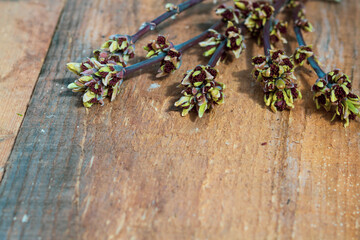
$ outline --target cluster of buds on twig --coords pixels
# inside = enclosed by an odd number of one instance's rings
[[[349,124],[349,120],[354,120],[356,116],[360,116],[360,97],[352,92],[352,86],[351,81],[348,76],[342,73],[339,69],[336,69],[331,72],[327,73],[324,78],[317,79],[316,83],[312,86],[312,90],[314,94],[313,98],[316,104],[317,109],[323,107],[326,111],[330,111],[331,107],[335,107],[335,113],[332,120],[334,120],[336,116],[340,116],[341,120],[345,120],[344,126],[347,127]]]
[[[309,57],[307,56],[311,55],[312,49],[311,47],[307,47],[301,46],[297,54],[299,61],[306,57],[308,57],[308,62],[318,75],[318,78],[312,87],[313,95],[313,99],[315,102],[317,110],[323,107],[326,111],[330,111],[333,108],[335,108],[335,112],[333,116],[332,121],[338,116],[340,119],[345,121],[344,126],[345,127],[349,126],[350,120],[354,120],[356,116],[360,116],[360,97],[352,92],[352,86],[351,81],[348,76],[343,73],[338,69],[336,69],[330,72],[326,73],[322,70],[314,56]],[[304,6],[302,2],[298,1],[292,1],[292,7],[294,7],[293,13],[295,25],[294,28],[297,40],[300,45],[306,45],[301,30],[306,31],[311,31],[312,27],[304,17]]]
[[[113,102],[120,91],[120,86],[123,81],[124,73],[127,61],[135,56],[134,52],[135,46],[132,44],[131,37],[127,35],[111,35],[109,40],[102,44],[101,48],[93,51],[94,56],[81,63],[68,63],[67,68],[80,77],[72,83],[68,85],[68,88],[75,92],[84,92],[82,99],[84,107],[91,107],[92,105],[97,103],[103,105],[105,97],[109,97]]]
[[[161,63],[161,67],[159,68],[158,73],[156,76],[157,77],[163,77],[168,75],[172,73],[176,70],[180,68],[181,64],[181,52],[180,52],[173,48],[171,48],[166,52],[166,56],[164,58]]]
[[[118,54],[116,55],[122,56],[122,57],[126,63],[130,60],[129,59],[133,58],[135,55],[134,50],[135,52],[135,46],[132,42],[131,37],[127,35],[120,35],[118,34],[110,36],[109,40],[102,44],[101,49],[104,50],[108,51],[113,54]]]
[[[305,10],[306,9],[302,8],[298,11],[297,16],[297,17],[295,21],[295,25],[299,27],[306,32],[313,32],[314,30],[312,25],[308,20],[305,15]]]
[[[299,50],[298,48],[293,56],[289,57],[281,50],[270,50],[270,56],[267,57],[262,55],[253,58],[252,62],[254,66],[254,69],[252,73],[255,80],[259,81],[263,88],[264,94],[264,101],[266,105],[271,107],[274,112],[294,108],[294,101],[297,99],[301,99],[302,95],[298,88],[297,80],[294,74],[294,69],[300,64],[295,64],[295,58],[299,59]]]
[[[168,38],[162,35],[159,35],[156,40],[153,40],[144,47],[144,51],[145,50],[148,52],[146,56],[148,58],[159,55],[159,54],[163,52],[167,52],[170,48],[173,48],[173,43],[168,40]]]
[[[68,88],[73,90],[75,92],[85,92],[82,99],[85,107],[91,107],[93,104],[98,103],[102,105],[104,104],[104,98],[109,97],[113,101],[119,92],[119,88],[123,80],[123,66],[115,63],[111,63],[103,64],[99,62],[96,58],[91,58],[86,61],[82,63],[68,63],[67,66],[69,70],[73,72],[80,77],[72,83],[68,85]]]
[[[185,74],[180,86],[181,86],[185,89],[181,92],[183,96],[175,103],[175,106],[182,108],[182,116],[186,115],[194,108],[197,112],[199,117],[202,117],[206,110],[211,109],[216,105],[224,103],[224,97],[223,90],[225,89],[225,85],[219,82],[215,81],[218,74],[218,70],[209,66],[199,65],[193,69],[189,71]]]
[[[148,52],[146,57],[149,58],[157,56],[161,53],[166,53],[166,56],[162,59],[160,68],[158,69],[158,73],[155,77],[163,77],[168,75],[172,73],[176,70],[180,68],[181,64],[181,56],[182,56],[181,52],[175,49],[173,43],[168,40],[165,36],[161,35],[159,35],[156,40],[153,40],[144,47],[144,49]]]
[[[279,42],[281,41],[283,43],[287,43],[287,41],[284,37],[283,34],[284,36],[287,32],[288,23],[284,21],[278,21],[275,23],[276,22],[272,22],[273,24],[272,29],[270,33],[270,41],[272,45],[274,45]]]
[[[294,54],[293,55],[293,60],[295,65],[298,66],[303,66],[307,59],[311,57],[314,57],[314,52],[313,54],[312,46],[310,45],[308,46],[301,46],[296,49]]]
[[[220,44],[225,38],[225,36],[216,31],[211,29],[209,32],[208,37],[206,40],[199,43],[200,46],[205,48],[207,50],[202,54],[206,57],[211,56],[215,51]]]
[[[234,54],[236,58],[239,58],[241,53],[245,49],[245,45],[243,36],[241,34],[241,30],[235,26],[234,25],[232,22],[228,22],[227,28],[225,32],[225,35],[227,39],[226,49],[229,50],[231,50]]]
[[[231,51],[232,51],[235,57],[238,58],[245,48],[244,38],[242,34],[241,35],[241,30],[230,21],[227,24],[227,28],[225,31],[225,35],[223,35],[213,30],[210,33],[208,38],[204,41],[199,43],[200,46],[206,48],[206,50],[203,55],[206,56],[211,56],[215,51],[223,40],[227,39],[226,50]],[[226,56],[226,51],[222,57],[223,60]]]
[[[235,23],[238,24],[239,24],[240,12],[239,10],[231,6],[227,6],[223,4],[216,9],[216,14],[220,16],[221,16],[223,21],[228,22],[230,21]]]
[[[247,30],[251,35],[253,37],[257,39],[259,45],[262,41],[262,31],[265,24],[270,18],[274,11],[274,7],[268,2],[262,1],[252,2],[241,0],[234,0],[235,7],[240,10],[242,18],[244,18],[245,22],[244,24]]]

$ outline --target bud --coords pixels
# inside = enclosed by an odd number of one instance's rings
[[[296,66],[293,63],[293,58],[288,56],[281,50],[270,50],[270,56],[266,57],[261,55],[253,58],[252,62],[254,66],[253,75],[254,79],[260,82],[264,91],[264,101],[267,107],[268,106],[275,112],[294,108],[294,101],[303,98],[298,88],[297,80],[293,72]]]
[[[168,50],[174,46],[165,36],[159,35],[156,40],[153,40],[144,47],[144,51],[145,50],[149,53],[145,56],[148,58],[159,55],[159,54],[163,52],[167,52]]]
[[[167,54],[164,58],[161,63],[161,67],[159,68],[158,72],[159,73],[155,76],[159,78],[160,77],[166,76],[172,73],[180,67],[181,63],[181,52],[177,51],[177,50],[173,48],[167,51]]]
[[[109,40],[104,43],[101,47],[102,50],[106,50],[112,53],[120,54],[123,58],[124,61],[128,63],[129,59],[133,58],[135,54],[134,55],[135,46],[132,42],[130,36],[126,35],[117,35],[119,34],[110,36]]]
[[[207,57],[212,55],[220,44],[225,38],[225,36],[212,29],[210,29],[209,32],[209,36],[206,40],[199,43],[199,44],[201,47],[205,47],[206,50],[203,55]]]
[[[71,62],[73,63],[67,63],[67,66],[68,70],[69,70],[77,75],[80,75],[81,71],[82,73],[81,68],[81,63],[75,63]]]
[[[188,114],[190,110],[194,109],[198,112],[198,116],[201,118],[207,109],[212,109],[216,105],[224,103],[224,97],[223,90],[225,89],[225,85],[214,80],[218,74],[217,70],[209,66],[200,65],[186,73],[180,85],[185,88],[182,92],[183,96],[175,103],[175,106],[183,108],[182,113],[182,117]]]
[[[257,39],[258,44],[260,44],[262,40],[262,31],[265,24],[270,18],[273,14],[274,10],[273,6],[269,3],[264,1],[259,1],[251,3],[247,1],[241,1],[235,0],[235,5],[240,11],[242,16],[245,20],[244,24],[251,36]]]
[[[245,45],[243,35],[242,37],[241,32],[232,22],[228,22],[227,28],[225,34],[227,38],[227,42],[226,46],[227,50],[231,50],[234,54],[236,58],[239,58],[241,53],[245,49]]]
[[[319,78],[312,87],[313,94],[313,98],[317,108],[318,109],[322,107],[327,111],[330,111],[332,107],[335,108],[335,112],[333,116],[332,121],[338,116],[340,119],[345,121],[344,126],[345,127],[349,126],[350,120],[354,120],[357,116],[360,116],[360,100],[359,96],[355,94],[351,91],[352,87],[351,82],[348,76],[342,73],[338,68],[326,74],[325,78]]]
[[[295,65],[299,66],[303,66],[303,65],[308,58],[313,56],[314,54],[312,50],[312,46],[310,45],[308,46],[304,46],[298,47],[295,51],[295,52],[292,57],[293,57]]]
[[[234,23],[239,24],[240,11],[238,9],[234,9],[233,7],[222,4],[216,10],[216,14],[222,17],[222,20],[226,22],[229,21],[236,22]]]
[[[280,41],[286,44],[287,42],[287,40],[282,36],[287,33],[287,29],[288,23],[286,22],[280,21],[275,24],[274,24],[270,33],[270,41],[272,45],[274,45]]]
[[[311,23],[306,19],[305,14],[305,10],[303,9],[301,9],[298,13],[297,19],[295,20],[295,24],[303,30],[307,32],[313,32],[313,27]]]

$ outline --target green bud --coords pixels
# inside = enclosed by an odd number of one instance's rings
[[[241,10],[246,10],[247,9],[245,4],[242,2],[236,2],[234,3],[237,8]]]
[[[201,118],[206,110],[207,110],[207,103],[206,102],[201,105],[200,106],[198,112],[198,116]]]
[[[275,84],[276,87],[281,90],[285,88],[286,86],[285,81],[281,79],[278,79]]]
[[[69,70],[77,75],[80,75],[81,71],[82,73],[81,68],[81,63],[77,63],[71,62],[72,63],[67,63],[67,66],[68,70]]]
[[[204,82],[196,82],[192,84],[196,87],[197,87],[201,86],[203,83]]]
[[[214,47],[210,49],[203,54],[205,57],[211,56],[216,50],[216,47]]]
[[[174,105],[177,107],[184,104],[185,103],[190,101],[191,97],[192,96],[182,96],[177,102],[176,101]]]
[[[109,51],[112,52],[114,52],[118,50],[119,49],[119,45],[117,41],[113,41],[109,47]]]
[[[335,97],[335,92],[333,89],[331,92],[330,98],[331,102],[336,102],[338,100],[336,96]]]

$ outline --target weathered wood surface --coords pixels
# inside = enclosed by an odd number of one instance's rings
[[[0,110],[0,180],[2,177],[5,164],[9,156],[19,129],[21,124],[37,79],[52,38],[64,1],[56,1],[46,0],[41,2],[37,1],[0,1],[0,7],[1,11],[0,18],[1,28],[0,33]]]
[[[316,78],[308,67],[297,71],[304,97],[291,112],[273,113],[263,106],[261,89],[250,77],[252,56],[261,53],[262,49],[248,42],[246,51],[241,59],[231,64],[219,66],[222,82],[227,84],[227,102],[199,120],[193,116],[181,118],[178,110],[171,107],[180,93],[176,87],[184,71],[206,61],[197,49],[185,55],[181,70],[165,80],[154,80],[155,69],[133,78],[123,84],[122,93],[115,102],[86,111],[81,105],[79,96],[67,91],[64,87],[74,79],[65,69],[65,62],[84,59],[109,35],[115,32],[132,33],[142,22],[163,12],[157,0],[139,1],[68,0],[62,14],[11,155],[0,188],[0,238],[19,239],[331,239],[360,239],[360,164],[360,123],[355,121],[345,130],[340,122],[330,123],[331,114],[315,110],[309,88]],[[338,65],[353,78],[355,89],[360,89],[360,64],[358,60],[360,37],[357,25],[360,21],[358,0],[346,0],[340,5],[318,2],[307,3],[308,17],[314,24],[317,32],[306,35],[306,41],[313,44],[327,71]],[[215,20],[206,14],[214,7],[210,2],[179,16],[174,25],[164,24],[156,33],[171,33],[172,41],[179,43],[201,32]],[[141,53],[141,45],[156,35],[152,34],[140,42],[137,52]],[[286,49],[290,51],[295,48],[294,38]],[[154,83],[159,84],[159,88],[152,88]]]

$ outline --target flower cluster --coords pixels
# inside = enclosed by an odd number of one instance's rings
[[[316,104],[317,110],[322,106],[326,111],[330,111],[332,106],[334,106],[336,110],[332,120],[334,120],[336,116],[340,116],[341,120],[346,120],[344,125],[346,128],[349,124],[349,120],[354,120],[356,116],[360,116],[360,97],[351,91],[352,87],[351,81],[348,76],[342,73],[339,69],[336,69],[331,72],[327,73],[324,78],[317,79],[316,83],[312,86],[312,90],[314,94],[313,98]]]
[[[128,60],[132,58],[135,56],[134,50],[135,52],[135,46],[132,42],[131,37],[127,35],[121,35],[118,34],[110,36],[109,40],[102,44],[101,49],[104,50],[108,51],[111,53],[119,55],[123,58],[125,62],[126,62],[130,61]]]
[[[270,50],[270,56],[266,57],[261,55],[253,58],[252,62],[255,68],[252,73],[254,78],[261,83],[263,90],[265,94],[264,99],[266,105],[271,107],[274,112],[294,108],[294,104],[293,104],[295,100],[302,97],[301,92],[299,91],[296,78],[294,74],[294,70],[296,66],[292,57],[286,56],[282,50]]]
[[[164,58],[161,63],[161,67],[159,68],[158,73],[156,76],[157,77],[161,77],[169,75],[171,73],[172,73],[180,67],[181,63],[181,52],[180,52],[173,48],[172,48],[168,50],[166,54],[167,54]]]
[[[225,38],[225,36],[212,29],[209,30],[208,38],[204,41],[203,41],[198,44],[202,47],[205,47],[206,50],[203,55],[207,57],[212,55],[220,44]]]
[[[224,103],[224,97],[223,90],[225,89],[225,85],[219,82],[215,81],[219,71],[209,66],[199,65],[193,69],[187,72],[181,82],[181,86],[185,88],[182,92],[182,96],[175,104],[175,106],[183,108],[182,113],[182,117],[188,114],[190,110],[194,109],[198,112],[198,116],[201,118],[207,109],[212,109],[216,105]]]
[[[284,43],[287,43],[287,40],[282,36],[287,33],[287,28],[288,24],[287,22],[279,21],[276,24],[275,22],[270,33],[270,41],[273,45],[280,41]]]
[[[168,50],[174,46],[165,36],[159,35],[156,40],[153,40],[144,47],[144,49],[148,52],[146,56],[148,58],[159,55],[160,53],[168,51]]]
[[[311,44],[310,46],[301,46],[296,49],[294,54],[293,55],[293,59],[296,66],[302,66],[309,57],[313,57],[314,55]]]
[[[227,39],[227,43],[226,46],[227,50],[232,50],[236,58],[239,58],[241,53],[245,49],[245,45],[243,35],[242,37],[240,29],[235,26],[234,25],[232,22],[228,22],[228,24],[227,28],[225,32],[225,35]]]
[[[265,24],[270,18],[273,14],[274,10],[273,6],[268,2],[262,1],[252,2],[241,0],[234,0],[235,7],[241,11],[241,17],[245,19],[245,26],[250,33],[253,37],[257,38],[259,44],[261,42],[262,30]]]
[[[72,83],[68,85],[68,88],[75,92],[85,92],[83,96],[83,105],[86,107],[91,107],[94,103],[104,104],[103,98],[110,97],[112,102],[119,92],[119,88],[123,80],[124,70],[124,64],[120,61],[109,60],[109,55],[112,59],[118,57],[110,54],[110,53],[100,51],[95,54],[94,58],[90,58],[86,61],[81,63],[68,63],[66,68],[80,77]]]
[[[94,57],[96,60],[102,64],[116,64],[120,65],[124,67],[126,66],[125,60],[123,58],[121,54],[115,53],[111,53],[111,52],[100,49],[98,49],[93,51]]]
[[[306,32],[313,32],[313,27],[311,23],[308,20],[305,15],[305,11],[303,8],[298,12],[297,19],[295,21],[295,25],[296,25]]]
[[[220,16],[221,16],[223,21],[227,22],[229,21],[234,22],[237,24],[239,24],[240,11],[238,9],[234,9],[233,7],[222,4],[216,10],[216,14]]]

